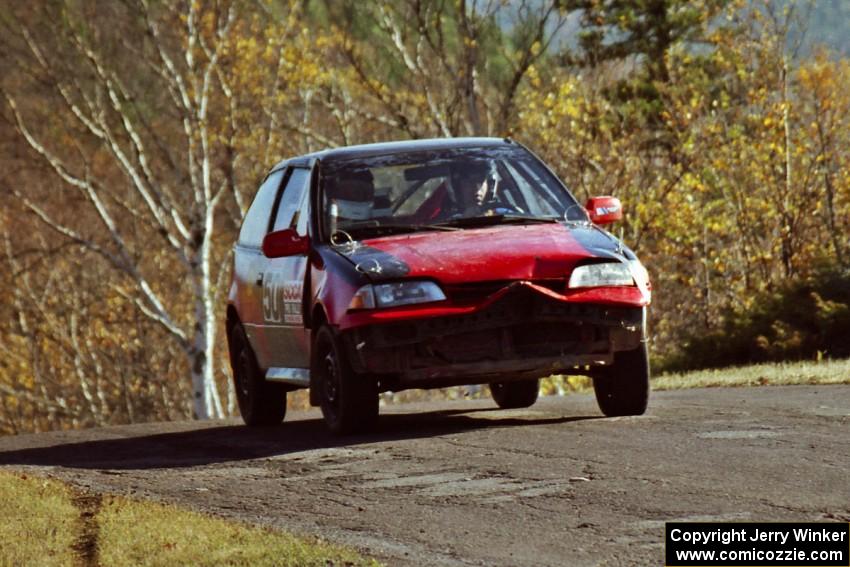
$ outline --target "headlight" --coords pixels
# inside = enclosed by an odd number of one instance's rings
[[[570,277],[568,285],[569,288],[593,287],[606,286],[630,286],[635,284],[631,269],[628,264],[617,262],[602,263],[580,266],[574,269]]]
[[[407,281],[375,285],[368,284],[360,288],[354,295],[348,309],[371,309],[377,307],[394,307],[412,304],[425,303],[445,300],[446,296],[436,283],[429,281]]]
[[[639,260],[629,260],[628,264],[631,268],[633,277],[638,287],[643,288],[648,288],[650,280],[648,271]]]

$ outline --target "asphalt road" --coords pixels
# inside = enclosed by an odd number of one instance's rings
[[[730,389],[702,389],[654,393],[647,416],[606,420],[599,413],[591,395],[543,399],[528,410],[497,411],[488,400],[400,406],[385,410],[378,433],[345,439],[329,437],[315,412],[291,416],[280,429],[250,430],[233,422],[151,424],[0,438],[0,465],[59,477],[90,489],[156,499],[352,545],[393,565],[662,565],[664,521],[850,521],[850,386],[790,386]]]

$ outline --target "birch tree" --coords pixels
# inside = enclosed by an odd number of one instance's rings
[[[25,217],[12,220],[8,210],[0,215],[0,289],[4,289],[4,301],[0,310],[4,323],[0,328],[0,433],[98,426],[110,424],[174,418],[184,416],[183,387],[169,379],[168,363],[169,349],[147,350],[148,345],[162,340],[162,333],[154,329],[145,330],[145,318],[117,293],[104,274],[110,269],[101,263],[92,263],[91,253],[69,241],[57,243],[48,234],[31,231],[33,222]],[[13,246],[11,232],[17,237]]]
[[[76,222],[82,215],[70,214],[38,199],[25,187],[13,185],[9,188],[19,202],[55,234],[94,253],[119,274],[127,299],[151,322],[165,330],[185,355],[191,377],[194,416],[202,419],[224,415],[214,376],[217,337],[216,296],[227,262],[215,245],[225,202],[233,197],[233,179],[224,174],[232,165],[233,151],[218,131],[212,110],[225,99],[220,74],[238,7],[228,2],[203,3],[191,2],[153,4],[146,0],[130,0],[119,5],[77,5],[73,3],[44,7],[40,18],[54,23],[48,34],[19,18],[6,21],[18,67],[52,92],[54,104],[49,109],[28,104],[26,90],[4,82],[2,95],[16,132],[32,153],[96,219],[96,226]],[[168,285],[181,286],[177,294]],[[191,309],[181,304],[188,297]]]

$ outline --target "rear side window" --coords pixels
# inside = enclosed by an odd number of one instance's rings
[[[268,176],[259,189],[249,209],[244,218],[238,241],[240,245],[252,247],[260,247],[268,229],[269,221],[277,191],[285,170],[281,169]]]
[[[274,231],[298,227],[300,215],[302,214],[301,208],[304,201],[303,197],[309,186],[310,174],[310,170],[301,168],[293,169],[284,189],[278,208],[276,218],[273,227]]]

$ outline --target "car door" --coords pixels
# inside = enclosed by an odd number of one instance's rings
[[[269,229],[274,206],[279,194],[279,188],[288,170],[281,168],[270,173],[263,182],[245,216],[234,251],[234,283],[237,293],[235,300],[241,321],[260,366],[267,369],[269,362],[269,342],[264,333],[263,286],[262,275],[265,271],[268,260],[261,252],[262,241]]]
[[[308,263],[306,254],[302,255],[268,259],[263,277],[263,296],[264,334],[268,342],[269,366],[278,369],[307,369],[309,365],[309,333],[305,328],[302,310],[305,278]],[[293,167],[288,175],[274,212],[272,231],[295,229],[300,236],[306,236],[307,229],[309,193],[311,170],[305,167]],[[290,375],[307,375],[302,372],[289,372]]]

